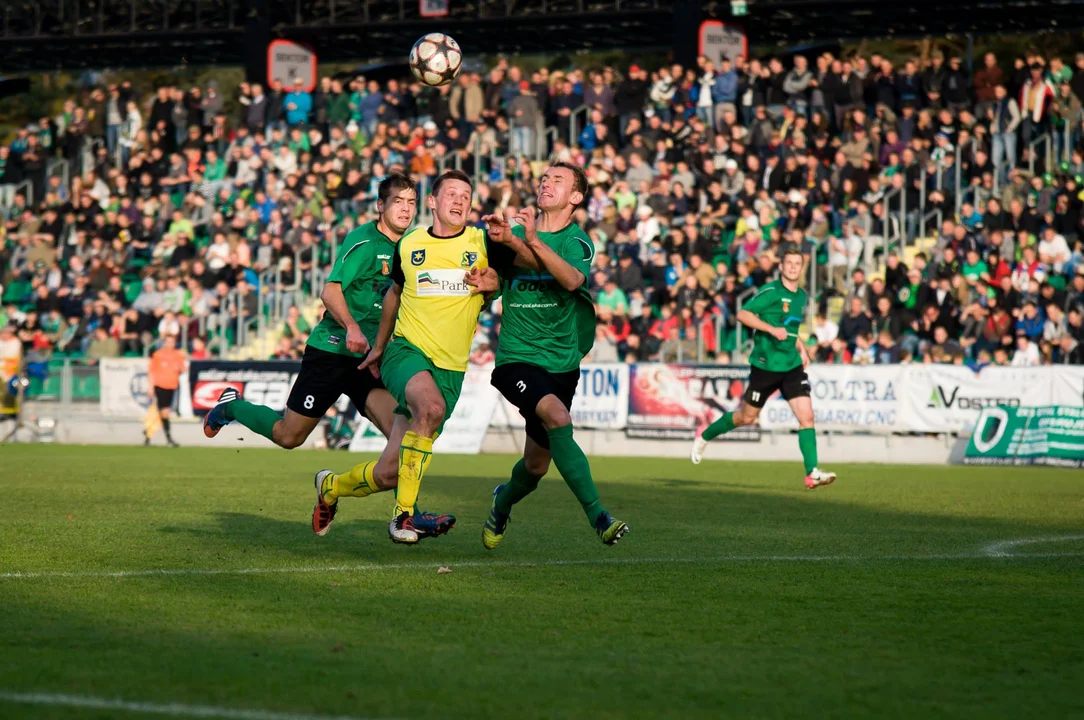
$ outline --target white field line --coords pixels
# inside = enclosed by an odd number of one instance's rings
[[[986,545],[978,552],[947,554],[853,555],[734,555],[695,557],[598,558],[571,560],[504,561],[442,561],[408,563],[232,568],[172,568],[132,570],[42,571],[19,571],[0,573],[0,580],[101,578],[133,578],[187,576],[229,576],[330,573],[363,573],[389,571],[434,570],[443,565],[453,570],[467,568],[494,569],[581,566],[619,566],[689,564],[701,565],[755,563],[860,563],[938,561],[948,560],[965,561],[993,559],[1020,559],[1074,557],[1084,557],[1083,552],[1014,554],[1008,551],[1017,545],[1041,542],[1054,542],[1084,539],[1084,536],[1066,536],[1054,538],[1029,538],[1001,541]]]
[[[358,717],[300,714],[175,703],[160,704],[147,702],[47,693],[21,693],[0,691],[0,703],[27,704],[31,705],[68,707],[197,718],[211,718],[227,720],[367,720]]]
[[[1020,557],[1011,551],[1020,546],[1039,544],[1046,544],[1084,540],[1084,535],[1027,538],[1013,539],[996,542],[984,546],[983,551],[988,557],[999,558]],[[1022,557],[1033,557],[1036,555],[1028,554]]]

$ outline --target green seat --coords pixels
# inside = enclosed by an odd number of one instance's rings
[[[32,287],[31,283],[27,281],[17,280],[10,283],[4,290],[2,298],[0,300],[4,304],[16,304],[20,303],[31,293]]]
[[[138,281],[130,282],[124,286],[125,296],[128,304],[132,304],[142,291],[142,286],[141,282],[137,280]]]

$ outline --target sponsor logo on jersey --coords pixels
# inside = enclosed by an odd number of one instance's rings
[[[329,335],[327,340],[329,344],[334,345],[338,345],[341,341],[341,337],[337,335]]]
[[[462,270],[437,269],[433,270],[421,271],[417,272],[416,287],[418,296],[467,296],[471,295],[470,288],[465,281],[466,273]]]
[[[412,251],[411,256],[411,261],[412,265],[417,266],[424,264],[426,255],[425,249],[417,249]]]
[[[469,268],[471,267],[476,263],[478,253],[469,251],[465,251],[462,258],[461,265],[464,267]]]

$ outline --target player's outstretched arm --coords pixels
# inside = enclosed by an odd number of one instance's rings
[[[529,208],[515,217],[524,227],[527,248],[536,259],[541,268],[549,272],[562,287],[571,292],[579,288],[586,280],[584,274],[573,266],[542,241],[535,228],[534,210]]]
[[[736,319],[745,326],[755,331],[763,332],[772,336],[781,341],[786,339],[787,333],[784,328],[773,326],[759,318],[756,314],[746,309],[743,309],[737,313]]]
[[[358,369],[369,369],[375,377],[380,377],[380,361],[394,330],[398,311],[401,300],[402,286],[393,282],[384,297],[380,324],[375,341],[364,362],[360,365]]]
[[[362,354],[368,352],[370,345],[369,339],[365,337],[355,319],[351,316],[343,293],[341,284],[337,282],[327,282],[321,293],[321,299],[326,309],[340,326],[346,329],[346,347],[351,352]]]

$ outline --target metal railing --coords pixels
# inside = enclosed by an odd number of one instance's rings
[[[1041,146],[1044,148],[1044,168],[1049,171],[1052,165],[1053,149],[1053,144],[1051,136],[1047,133],[1029,142],[1028,148],[1028,163],[1029,173],[1034,174],[1035,170],[1035,162],[1037,154],[1037,148]]]
[[[756,293],[756,288],[750,288],[737,297],[735,305],[735,341],[734,352],[731,359],[735,362],[739,362],[752,351],[753,342],[751,337],[744,341],[742,338],[744,329],[740,321],[737,320],[737,315],[741,312],[743,304],[752,296]]]
[[[590,106],[584,104],[571,111],[569,118],[570,126],[570,145],[575,145],[578,143],[579,129],[577,121],[577,117],[582,113],[584,117],[584,128],[590,118]]]
[[[974,154],[978,147],[975,139],[971,139],[966,143],[956,148],[955,155],[955,176],[954,193],[955,211],[958,216],[962,202],[962,194],[960,191],[962,187],[962,161],[964,149],[970,151],[971,159],[974,160]]]

